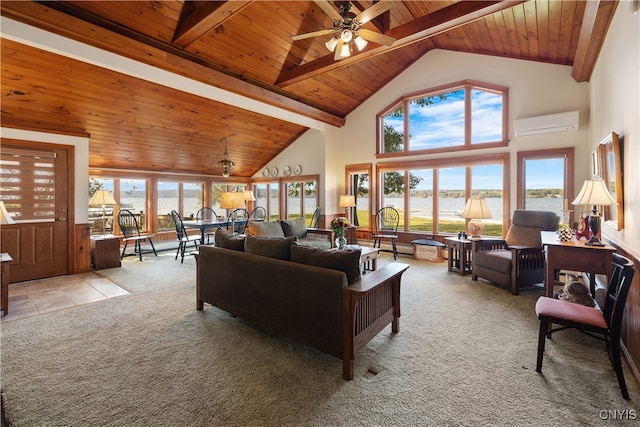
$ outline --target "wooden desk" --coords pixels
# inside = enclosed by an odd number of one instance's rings
[[[595,296],[595,274],[606,274],[608,283],[613,269],[612,264],[612,253],[617,250],[613,247],[608,245],[602,246],[587,246],[584,240],[574,240],[567,242],[560,242],[556,232],[542,231],[541,236],[542,244],[545,251],[545,275],[544,282],[545,296],[552,297],[554,285],[563,283],[555,281],[558,273],[561,269],[571,270],[589,273],[590,277],[590,288],[592,296]]]
[[[91,237],[91,262],[94,269],[97,270],[101,269],[121,266],[120,253],[120,237],[113,235],[95,235]]]
[[[8,289],[9,279],[8,272],[9,264],[12,260],[12,257],[7,253],[0,253],[0,265],[1,263],[0,272],[0,305],[4,315],[8,315]]]

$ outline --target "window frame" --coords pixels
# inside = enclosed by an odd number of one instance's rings
[[[517,186],[516,209],[523,209],[526,192],[525,185],[526,185],[524,173],[525,173],[524,162],[527,160],[533,160],[556,159],[561,157],[565,158],[566,169],[564,179],[564,190],[565,198],[571,201],[575,195],[574,179],[575,167],[575,147],[563,147],[561,148],[521,151],[517,151]],[[570,223],[574,224],[574,211],[570,215]]]
[[[368,226],[364,227],[359,226],[358,229],[362,230],[371,231],[372,229],[371,225],[373,224],[375,213],[372,209],[373,205],[373,199],[375,198],[374,185],[374,178],[372,165],[371,163],[361,164],[345,165],[345,184],[346,194],[350,194],[353,195],[354,190],[352,180],[352,176],[356,174],[360,174],[364,173],[368,174],[369,180],[369,185],[368,204],[367,209],[369,213]],[[348,218],[351,224],[353,224],[352,212],[350,211],[348,215]]]
[[[434,200],[436,200],[435,194],[439,191],[439,183],[438,172],[440,168],[449,167],[465,167],[465,200],[471,197],[472,187],[471,168],[475,166],[501,163],[503,167],[502,185],[503,189],[502,230],[502,238],[506,235],[510,219],[510,182],[509,178],[510,162],[510,153],[498,153],[479,156],[463,156],[459,157],[382,163],[376,164],[375,213],[382,207],[384,184],[381,175],[385,172],[402,170],[406,172],[416,169],[432,169],[434,174]],[[425,232],[407,229],[410,225],[410,191],[404,191],[404,216],[400,225],[404,224],[402,229],[399,229],[399,233],[424,234],[448,234],[439,231],[439,210],[438,203],[434,202],[433,217],[433,231]],[[405,188],[407,188],[407,182],[410,173],[405,173]]]
[[[381,159],[405,156],[415,156],[427,154],[446,153],[508,146],[509,141],[508,128],[508,113],[509,109],[508,102],[508,87],[471,80],[463,80],[458,82],[451,83],[404,95],[392,102],[376,115],[376,157]],[[431,96],[435,96],[444,92],[450,92],[461,89],[465,89],[464,145],[450,146],[418,150],[410,150],[409,140],[410,136],[410,125],[409,114],[405,114],[409,111],[409,104],[412,100]],[[502,137],[500,141],[472,144],[472,109],[470,92],[475,89],[502,94]],[[402,151],[388,153],[384,153],[384,118],[402,103],[405,113],[403,119],[404,123],[404,142]]]

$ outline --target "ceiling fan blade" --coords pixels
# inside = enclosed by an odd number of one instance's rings
[[[330,34],[335,30],[331,29],[323,29],[325,30],[321,30],[303,34],[291,36],[291,39],[295,41],[324,35]]]
[[[386,46],[391,46],[395,42],[395,38],[366,29],[360,29],[358,32],[361,37],[366,40],[370,41]]]
[[[355,19],[360,23],[363,24],[369,21],[379,15],[385,12],[395,5],[399,1],[391,0],[381,0],[365,10],[358,14]]]
[[[314,3],[326,14],[334,21],[343,19],[338,11],[334,7],[332,2],[327,0],[314,0]]]

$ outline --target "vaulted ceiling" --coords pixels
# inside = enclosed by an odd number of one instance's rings
[[[343,126],[346,116],[415,61],[435,48],[568,65],[576,82],[588,82],[618,1],[382,1],[351,1],[355,15],[372,7],[385,11],[361,26],[366,30],[394,38],[390,47],[372,41],[361,51],[355,50],[350,57],[338,60],[324,47],[331,34],[294,41],[291,36],[332,28],[342,1],[267,1],[263,0],[201,1],[71,1],[44,2],[2,0],[2,126],[90,136],[90,164],[91,168],[142,169],[151,171],[221,175],[216,163],[224,154],[223,138],[228,138],[229,157],[236,163],[230,175],[243,178],[253,175],[310,127]],[[47,31],[43,34],[23,24]]]

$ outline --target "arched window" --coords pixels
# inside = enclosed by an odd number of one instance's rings
[[[390,105],[377,115],[378,131],[377,157],[388,157],[402,155],[457,151],[502,146],[506,146],[508,142],[507,115],[507,99],[508,91],[506,87],[467,80],[404,96]]]

